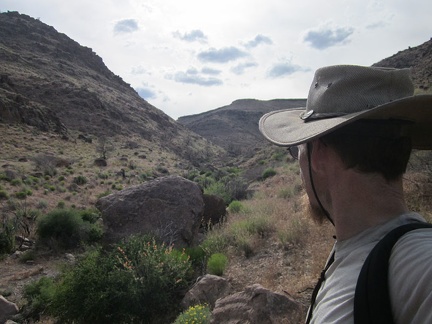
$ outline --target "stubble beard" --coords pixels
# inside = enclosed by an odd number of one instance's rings
[[[309,217],[316,223],[320,225],[322,225],[327,218],[324,212],[318,204],[312,204],[306,192],[305,192],[302,197],[302,210],[303,208],[305,214]]]

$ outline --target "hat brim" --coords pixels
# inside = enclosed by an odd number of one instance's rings
[[[259,126],[261,132],[268,140],[277,145],[282,146],[292,146],[301,144],[322,136],[348,124],[360,119],[374,119],[381,120],[396,119],[408,121],[414,123],[411,133],[412,144],[414,149],[432,149],[432,95],[416,95],[418,96],[409,97],[398,100],[366,110],[338,117],[306,121],[302,120],[299,116],[301,112],[305,111],[305,107],[274,111],[266,114],[260,119]]]

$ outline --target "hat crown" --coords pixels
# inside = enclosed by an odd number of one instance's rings
[[[316,71],[309,93],[306,107],[306,111],[303,115],[302,119],[333,117],[368,110],[381,105],[406,97],[413,96],[414,88],[411,78],[409,69],[400,69],[373,67],[368,67],[345,65],[338,65],[321,68]]]

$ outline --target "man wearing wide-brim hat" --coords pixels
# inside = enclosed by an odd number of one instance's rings
[[[408,210],[404,197],[402,180],[412,149],[432,149],[432,95],[413,96],[413,87],[409,69],[395,69],[340,65],[325,67],[317,70],[310,88],[306,107],[270,112],[260,119],[260,130],[266,138],[277,145],[289,147],[291,154],[299,160],[303,183],[309,198],[312,217],[319,222],[327,220],[334,224],[337,239],[319,286],[313,298],[307,321],[314,323],[354,323],[354,299],[359,274],[370,252],[386,234],[404,224],[425,222],[422,216]],[[395,323],[432,323],[432,228],[413,230],[399,238],[391,251],[388,266],[388,287],[391,306],[390,313]]]

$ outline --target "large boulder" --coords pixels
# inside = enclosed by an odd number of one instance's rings
[[[224,221],[227,213],[226,209],[226,205],[224,201],[221,197],[215,195],[203,194],[204,203],[205,207],[204,208],[204,212],[202,222],[202,226],[207,229],[212,226],[220,223]]]
[[[204,205],[201,189],[196,183],[178,176],[170,176],[160,178],[129,188],[101,198],[97,201],[96,206],[101,212],[105,231],[105,239],[107,243],[115,243],[134,234],[150,234],[155,235],[169,245],[173,244],[177,247],[185,247],[193,245],[198,232],[203,213]]]
[[[185,309],[198,304],[208,304],[212,310],[215,305],[216,300],[220,298],[225,297],[232,291],[232,287],[228,280],[222,277],[217,276],[208,274],[199,279],[195,284],[186,294],[181,302],[181,306]]]
[[[17,305],[9,301],[1,295],[0,296],[0,323],[4,323],[12,316],[17,314],[19,310]]]
[[[260,324],[264,323],[273,324],[283,324],[300,323],[304,320],[302,306],[291,298],[289,296],[278,293],[272,292],[258,284],[247,287],[244,291],[217,300],[214,308],[212,312],[211,324],[232,324],[236,323],[255,324]]]

